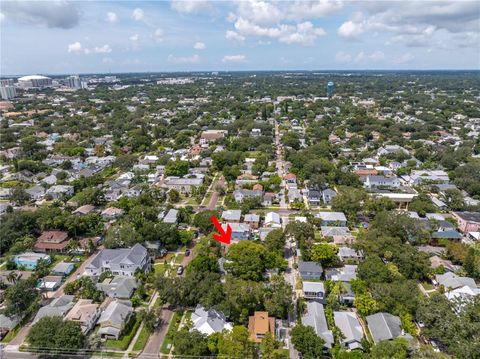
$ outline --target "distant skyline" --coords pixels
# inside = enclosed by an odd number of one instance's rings
[[[110,1],[92,2],[59,0],[55,1],[1,1],[0,6],[1,43],[0,48],[0,75],[28,74],[111,73],[129,72],[315,70],[391,70],[480,69],[480,1],[343,1],[337,0],[301,1],[259,1],[255,0],[235,1]]]

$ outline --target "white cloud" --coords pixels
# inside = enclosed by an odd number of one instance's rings
[[[200,58],[196,53],[195,55],[188,57],[177,57],[173,55],[169,55],[168,57],[168,61],[173,63],[180,64],[194,64],[199,62]]]
[[[245,41],[245,37],[241,35],[234,31],[228,30],[227,31],[225,37],[227,40],[234,41],[241,43],[242,43]]]
[[[251,0],[247,0],[243,1],[237,1],[238,6],[237,11],[237,18],[243,18],[249,21],[259,25],[265,25],[274,24],[282,20],[285,16],[283,12],[275,5],[271,3],[263,1]]]
[[[279,41],[288,44],[299,44],[305,46],[312,46],[317,37],[323,36],[327,33],[321,28],[315,28],[311,22],[304,22],[297,25],[295,30],[288,30],[287,33],[279,37]]]
[[[171,0],[171,8],[175,11],[182,13],[194,13],[203,11],[207,11],[212,9],[211,2],[204,0]]]
[[[92,52],[97,54],[101,54],[110,53],[112,52],[110,45],[106,44],[102,46],[97,46],[93,48]]]
[[[385,54],[381,51],[378,50],[370,53],[364,52],[366,51],[361,51],[354,56],[350,54],[343,51],[338,51],[335,57],[336,62],[343,63],[358,63],[362,64],[367,63],[377,62],[381,61],[385,59]]]
[[[5,22],[5,15],[4,14],[0,12],[0,22],[1,24],[4,20]]]
[[[206,49],[206,47],[205,43],[201,42],[196,42],[193,47],[194,47],[194,49],[198,50],[202,50]]]
[[[394,63],[397,64],[404,64],[409,62],[413,60],[414,58],[414,56],[410,53],[406,53],[404,54],[398,58],[394,60]]]
[[[463,43],[462,38],[468,37],[468,33],[472,32],[479,33],[478,26],[478,13],[479,9],[478,2],[472,1],[424,1],[415,0],[411,1],[371,1],[359,2],[359,6],[364,10],[364,16],[357,16],[342,24],[338,30],[338,34],[348,40],[358,39],[363,34],[387,33],[392,35],[388,42],[399,43],[412,47],[424,47],[429,48],[433,46],[440,49],[444,48],[445,44],[449,44],[449,49],[453,46],[462,47]]]
[[[158,43],[162,42],[164,39],[163,37],[164,33],[162,29],[158,28],[157,28],[152,35],[153,40]]]
[[[68,53],[70,53],[79,54],[83,52],[82,44],[79,42],[77,41],[73,43],[68,45],[67,49]]]
[[[364,31],[365,31],[363,23],[359,22],[355,22],[350,20],[351,21],[344,22],[338,29],[338,34],[342,37],[348,40],[357,40]]]
[[[141,8],[137,8],[133,10],[132,14],[132,18],[136,21],[142,21],[144,18],[144,12]]]
[[[245,35],[275,38],[282,43],[291,44],[299,44],[305,46],[311,46],[318,37],[326,34],[322,28],[318,27],[317,28],[310,22],[306,22],[298,24],[295,26],[282,24],[276,27],[263,27],[251,22],[248,19],[240,18],[235,22],[235,28],[242,36]]]
[[[297,0],[292,4],[287,13],[287,17],[293,19],[308,19],[327,16],[339,10],[343,7],[342,1],[336,0],[318,0],[310,1],[300,0],[302,1]]]
[[[226,63],[227,62],[235,62],[239,63],[247,61],[246,60],[246,56],[244,55],[225,55],[222,60],[222,62]]]
[[[36,25],[42,25],[51,28],[69,29],[75,27],[79,22],[80,15],[75,3],[61,0],[54,1],[2,1],[2,13],[6,16],[15,21]]]
[[[348,63],[352,61],[352,56],[349,54],[342,51],[339,52],[338,51],[335,57],[335,59],[337,62],[344,63]]]
[[[106,64],[110,64],[114,62],[113,61],[112,59],[108,57],[104,57],[102,60],[102,63]]]
[[[129,39],[134,42],[135,42],[139,41],[140,37],[139,34],[134,34],[130,36]]]
[[[106,21],[112,24],[116,23],[118,21],[118,17],[116,13],[112,12],[107,12]]]

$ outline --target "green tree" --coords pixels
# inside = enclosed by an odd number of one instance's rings
[[[5,314],[8,316],[17,316],[21,318],[34,309],[39,298],[39,293],[36,288],[37,283],[36,278],[33,276],[25,280],[20,280],[15,284],[6,289],[5,294]]]
[[[272,334],[269,332],[267,332],[261,342],[259,346],[260,353],[262,358],[271,359],[288,359],[288,353],[283,352],[280,347],[280,343],[276,341]]]
[[[195,357],[206,356],[210,354],[208,346],[207,336],[196,330],[191,331],[184,327],[183,329],[175,333],[173,340],[174,349],[173,354],[181,356],[183,355],[188,356],[197,356]]]
[[[231,244],[227,256],[228,261],[225,265],[225,269],[239,278],[249,280],[254,280],[258,281],[262,279],[262,275],[266,268],[266,264],[265,261],[267,257],[267,251],[263,245],[250,241],[240,241],[239,243]]]
[[[312,260],[316,262],[320,262],[324,266],[331,266],[337,263],[338,259],[337,255],[338,249],[335,245],[324,243],[320,243],[322,244],[317,244],[312,247],[311,261]]]
[[[177,190],[173,189],[170,189],[168,192],[168,199],[170,203],[178,203],[180,200],[181,199],[180,194]]]
[[[388,358],[399,359],[406,359],[408,355],[409,346],[407,340],[402,338],[398,338],[392,341],[383,341],[373,346],[370,353],[371,358],[378,359]]]
[[[301,324],[297,324],[291,331],[291,339],[295,349],[302,353],[303,358],[308,359],[314,359],[321,358],[323,354],[324,343],[325,344],[324,340],[316,335],[312,327],[308,326],[305,326]]]
[[[247,328],[243,326],[234,326],[231,332],[224,332],[218,343],[218,351],[219,357],[246,358],[252,358],[254,355],[254,343],[250,339],[250,334]]]
[[[292,298],[294,293],[290,284],[286,282],[282,276],[275,276],[269,284],[265,286],[264,295],[264,302],[265,310],[269,312],[273,316],[279,318],[287,319],[289,313],[293,308]]]
[[[187,174],[189,169],[189,162],[185,161],[177,160],[173,161],[171,161],[166,165],[165,170],[165,175],[168,176],[176,176],[181,177]]]
[[[378,309],[378,305],[376,301],[369,293],[364,293],[366,294],[361,294],[356,296],[355,299],[354,304],[358,311],[362,316],[366,316],[375,313]]]
[[[194,218],[193,223],[203,234],[209,234],[214,230],[214,226],[211,220],[211,217],[214,216],[218,218],[218,212],[214,210],[206,210],[197,213]]]
[[[26,339],[31,348],[38,348],[61,349],[65,350],[80,349],[84,348],[86,341],[85,337],[78,323],[70,321],[64,321],[60,316],[56,316],[52,317],[43,317],[38,322],[33,325],[28,334]]]

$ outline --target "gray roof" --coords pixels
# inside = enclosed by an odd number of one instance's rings
[[[348,228],[349,227],[341,227],[325,226],[321,226],[321,233],[323,237],[339,236],[343,236],[351,234]]]
[[[123,328],[125,322],[133,311],[132,305],[130,301],[121,301],[115,300],[109,304],[105,310],[101,315],[97,323],[102,327],[100,329],[97,333],[102,334],[118,335]]]
[[[97,283],[96,287],[110,297],[121,298],[130,298],[133,293],[134,289],[138,286],[135,277],[120,276],[116,276],[108,283]]]
[[[341,331],[345,338],[341,341],[345,343],[359,342],[363,339],[363,331],[361,325],[358,320],[354,312],[338,311],[334,311],[334,320],[335,324]]]
[[[320,212],[315,216],[317,217],[324,221],[335,221],[346,222],[347,220],[343,212]]]
[[[316,262],[308,261],[299,261],[298,266],[298,270],[301,272],[311,272],[321,274],[323,271],[321,264]]]
[[[322,282],[315,282],[307,281],[303,281],[303,291],[306,292],[314,292],[316,293],[321,292],[325,292],[324,285]]]
[[[140,265],[143,260],[147,254],[147,250],[142,244],[137,243],[133,247],[129,248],[105,249],[98,253],[92,261],[86,268],[101,268],[104,261],[107,261],[112,264],[118,264],[122,263],[127,264],[133,264]]]
[[[400,318],[391,314],[387,313],[377,313],[366,317],[369,329],[375,343],[385,340],[391,340],[396,338],[402,335],[401,322]]]
[[[226,221],[239,221],[241,217],[241,210],[225,210],[227,211],[223,211],[222,216],[221,218],[225,220]]]
[[[52,269],[52,272],[57,273],[62,273],[69,274],[71,271],[74,264],[72,263],[61,261]]]
[[[356,279],[357,275],[357,265],[344,265],[343,267],[337,268],[331,268],[326,270],[325,275],[327,280],[340,281],[345,282],[349,282],[353,279]]]
[[[35,323],[39,320],[44,317],[58,316],[63,317],[74,305],[73,301],[75,297],[72,295],[63,295],[60,297],[55,299],[49,304],[45,306],[40,308],[35,317],[33,323]]]
[[[164,224],[165,223],[169,223],[171,224],[176,223],[178,214],[179,211],[176,209],[170,209],[163,219]]]
[[[467,277],[461,277],[451,272],[448,272],[444,274],[440,274],[436,275],[436,279],[439,284],[442,285],[447,289],[449,288],[454,289],[465,286],[467,286],[473,289],[477,288],[475,281],[471,278]]]
[[[328,328],[323,306],[321,303],[313,301],[313,302],[306,302],[307,311],[302,317],[302,322],[304,325],[312,327],[317,335],[323,339],[324,339],[326,348],[331,348],[334,342],[333,334]]]
[[[20,318],[16,317],[9,317],[3,314],[0,314],[0,328],[2,329],[6,329],[11,330],[16,327],[19,322],[20,322]]]
[[[256,214],[246,214],[244,218],[244,221],[247,222],[259,222],[260,220],[260,216]]]
[[[196,329],[203,333],[207,334],[211,334],[213,332],[221,332],[225,329],[230,329],[231,327],[230,323],[228,323],[226,317],[222,312],[212,309],[206,310],[203,306],[199,304],[191,315],[191,319],[193,323],[193,328],[191,329]]]

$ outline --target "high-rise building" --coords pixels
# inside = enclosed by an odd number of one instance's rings
[[[334,87],[334,83],[331,81],[329,81],[327,85],[327,94],[329,97],[333,96]]]
[[[78,75],[71,75],[73,76],[69,76],[66,80],[67,80],[67,86],[73,89],[78,89],[82,88],[82,86],[80,78]]]
[[[11,86],[15,85],[14,84],[14,80],[12,79],[1,79],[0,82],[0,87]]]
[[[11,85],[3,86],[4,85],[0,86],[0,92],[1,98],[5,100],[9,100],[15,98],[16,96],[16,90],[14,86]]]

